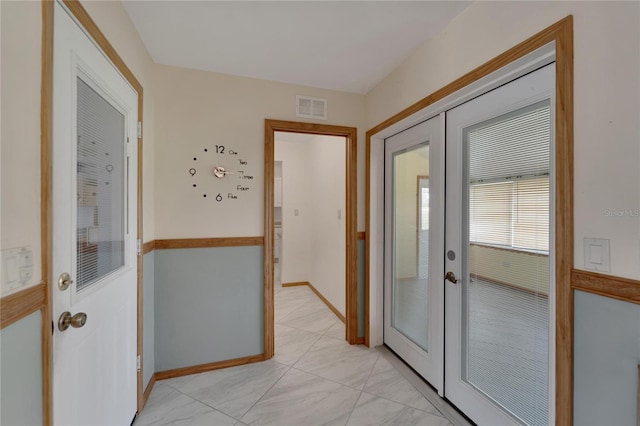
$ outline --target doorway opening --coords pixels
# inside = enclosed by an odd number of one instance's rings
[[[264,355],[266,360],[274,356],[275,349],[274,278],[278,278],[277,284],[309,285],[312,289],[317,287],[301,273],[314,274],[309,266],[304,267],[306,260],[291,258],[297,254],[295,247],[308,246],[309,233],[302,230],[326,220],[333,222],[333,227],[342,229],[344,268],[344,307],[345,339],[351,344],[357,343],[357,275],[356,190],[356,128],[273,120],[266,119],[265,124],[265,183],[264,302]],[[313,200],[318,193],[314,191],[315,186],[327,188],[338,175],[343,175],[340,201],[333,197],[335,205],[328,203],[320,208],[321,199]],[[301,148],[301,143],[316,162],[325,163],[324,177],[320,166],[317,178],[311,179],[304,165],[295,160],[290,149]],[[310,153],[316,143],[319,148],[330,140],[342,142],[342,154],[331,159],[331,151],[324,152],[321,159],[318,153]],[[331,292],[327,299],[340,300],[339,295],[320,284],[321,289],[316,293]],[[336,252],[326,248],[319,248],[315,253],[323,252],[326,257],[336,257]],[[325,209],[334,213],[324,215],[316,214]],[[343,172],[332,174],[329,170],[341,168]],[[276,149],[276,140],[282,140],[280,149]],[[283,185],[292,185],[288,192]],[[285,269],[288,261],[293,268]],[[288,199],[290,190],[294,198]],[[325,275],[321,270],[316,276]],[[287,225],[292,230],[287,234]],[[291,173],[291,179],[284,180]]]
[[[345,256],[346,250],[344,213],[345,209],[345,137],[285,132],[276,132],[275,142],[274,197],[274,284],[276,358],[289,357],[289,352],[300,350],[302,340],[313,342],[318,334],[345,339],[345,275],[346,269]]]

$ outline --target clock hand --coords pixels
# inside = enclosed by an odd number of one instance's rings
[[[223,178],[225,175],[230,174],[235,174],[232,172],[227,171],[224,167],[218,166],[216,166],[213,171],[214,176],[215,176],[219,178]]]

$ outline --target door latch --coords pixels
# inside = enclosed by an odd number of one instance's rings
[[[444,278],[452,283],[456,284],[460,282],[461,281],[457,279],[455,275],[452,271],[448,271],[445,276]]]

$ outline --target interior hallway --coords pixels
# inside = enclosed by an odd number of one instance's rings
[[[347,425],[411,425],[440,426],[465,424],[459,416],[452,417],[453,424],[422,395],[431,390],[389,351],[349,345],[344,339],[345,326],[307,286],[282,288],[277,286],[275,290],[276,354],[273,360],[156,382],[145,408],[136,421],[134,426],[155,425],[319,425],[324,424]],[[412,383],[421,388],[422,394]]]

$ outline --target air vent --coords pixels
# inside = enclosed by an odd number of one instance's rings
[[[316,98],[305,96],[296,96],[296,115],[297,117],[327,120],[327,100],[325,99]]]

